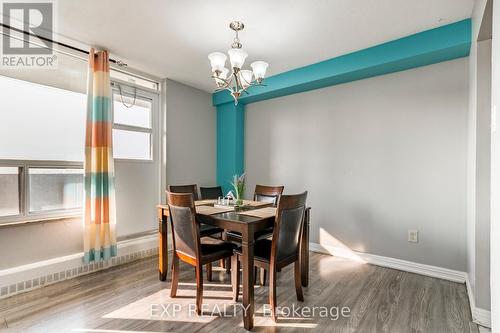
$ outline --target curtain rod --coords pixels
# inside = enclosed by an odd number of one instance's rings
[[[46,37],[41,36],[19,29],[3,23],[0,23],[0,25],[4,28],[10,29],[10,30],[27,35],[38,38],[38,39],[64,47],[84,54],[89,55],[89,51],[84,50],[68,44],[56,41],[53,40]],[[120,66],[127,66],[124,62],[117,60],[109,58],[109,61]]]

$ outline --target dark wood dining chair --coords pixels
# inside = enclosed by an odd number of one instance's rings
[[[195,184],[192,184],[188,185],[168,185],[168,191],[175,193],[189,193],[193,194],[193,197],[194,201],[199,200],[198,189],[197,185]]]
[[[189,185],[169,185],[167,190],[173,193],[191,193],[195,201],[199,199],[198,193],[198,189],[196,184]],[[209,225],[202,223],[200,226],[200,233],[202,237],[217,235],[222,236],[223,230],[217,227]]]
[[[272,203],[275,207],[277,206],[279,198],[282,194],[284,189],[284,186],[272,186],[260,185],[256,185],[253,200],[255,201],[259,201]]]
[[[223,197],[223,193],[222,188],[221,186],[216,186],[214,187],[200,187],[201,198],[202,200],[211,199],[218,199],[219,197]]]
[[[253,198],[254,201],[258,201],[272,203],[273,206],[276,207],[279,199],[283,192],[285,186],[278,186],[256,185]],[[254,236],[255,240],[265,239],[271,237],[273,233],[273,227],[272,227],[256,232]],[[235,242],[241,243],[242,237],[239,232],[228,231],[225,236],[225,239]],[[260,271],[260,284],[265,286],[266,280],[266,272],[263,268]],[[257,268],[255,270],[255,281],[257,281],[257,273],[258,275]]]
[[[254,246],[254,266],[269,270],[269,302],[271,310],[272,319],[276,322],[276,276],[277,270],[294,263],[294,272],[296,295],[298,301],[304,301],[301,285],[301,267],[299,259],[299,254],[301,235],[303,231],[304,216],[306,207],[307,191],[303,193],[295,195],[283,195],[279,198],[272,239],[262,239],[257,241]],[[239,272],[242,250],[240,246],[235,251],[236,256],[232,256],[232,271],[231,271],[233,290],[233,297],[234,301],[238,301],[240,277]]]
[[[172,231],[173,246],[172,271],[172,278],[170,296],[176,297],[179,279],[179,259],[195,267],[196,277],[196,311],[199,316],[201,314],[201,310],[203,291],[203,266],[219,260],[231,257],[236,246],[232,243],[218,240],[213,240],[209,243],[203,242],[200,233],[199,223],[196,220],[196,210],[192,193],[173,193],[167,191],[167,198]]]

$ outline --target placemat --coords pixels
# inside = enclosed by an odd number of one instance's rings
[[[272,203],[268,202],[257,201],[247,200],[243,200],[243,204],[246,205],[253,206],[251,207],[256,207],[269,205]]]
[[[207,215],[211,215],[219,213],[227,212],[232,211],[235,209],[231,207],[226,208],[222,208],[210,206],[197,206],[196,208],[196,212],[199,214]]]
[[[276,215],[276,208],[274,207],[266,207],[264,208],[263,208],[252,210],[241,212],[239,212],[239,214],[251,216],[261,218],[267,218],[272,217]]]
[[[195,201],[195,206],[202,206],[214,204],[217,200],[213,199],[207,199],[203,200],[199,200]]]

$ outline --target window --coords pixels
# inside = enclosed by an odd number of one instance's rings
[[[0,75],[0,90],[5,97],[0,100],[0,223],[6,223],[60,217],[81,214],[83,202],[83,173],[84,141],[86,114],[86,95],[82,93],[16,79]]]
[[[113,153],[115,159],[152,161],[152,142],[153,138],[152,119],[153,104],[151,99],[138,96],[136,90],[129,89],[125,92],[123,87],[115,84],[116,89],[113,92]]]
[[[0,222],[12,222],[71,216],[81,214],[83,205],[83,177],[84,173],[82,162],[34,161],[11,161],[2,160],[0,164]]]
[[[65,210],[80,210],[83,206],[83,178],[84,172],[82,169],[68,168],[43,168],[29,167],[29,213]]]
[[[20,215],[20,200],[19,200],[21,191],[20,190],[20,168],[16,167],[0,167],[0,217]]]
[[[0,99],[0,224],[5,223],[20,222],[81,215],[84,203],[83,167],[87,96],[82,91],[80,79],[86,80],[81,72],[63,71],[72,80],[62,79],[56,73],[31,75],[27,73],[7,73],[22,78],[18,79],[0,75],[0,90],[5,98]],[[112,94],[114,155],[116,159],[143,161],[153,161],[153,148],[155,115],[159,106],[157,96],[158,84],[145,90],[120,82],[120,87],[114,84]],[[50,85],[35,83],[29,81],[43,82],[48,81]]]

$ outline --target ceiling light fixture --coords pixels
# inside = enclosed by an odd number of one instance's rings
[[[236,105],[242,93],[247,93],[247,87],[262,85],[268,65],[268,63],[261,61],[256,61],[250,64],[252,70],[243,70],[242,67],[248,55],[243,49],[237,33],[244,29],[244,24],[239,21],[232,21],[229,26],[236,34],[230,49],[227,52],[229,56],[231,72],[225,66],[227,58],[226,54],[219,52],[213,52],[208,55],[212,70],[212,77],[215,81],[217,87],[216,91],[229,90],[234,99]]]

